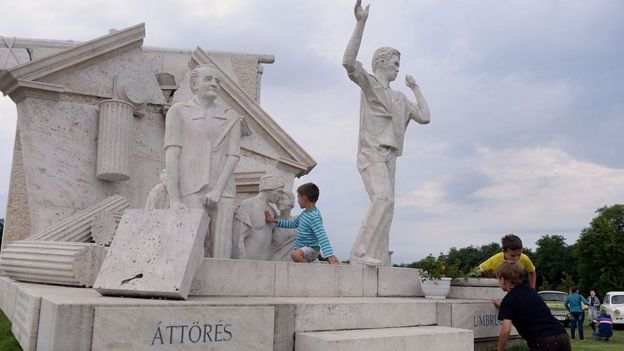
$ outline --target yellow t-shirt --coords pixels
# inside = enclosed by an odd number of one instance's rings
[[[495,272],[500,265],[505,261],[503,252],[499,252],[488,259],[479,265],[479,269],[482,271],[486,271],[491,270]],[[535,267],[529,257],[524,254],[521,254],[519,261],[520,264],[528,273],[535,272]]]

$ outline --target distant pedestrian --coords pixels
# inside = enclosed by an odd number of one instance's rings
[[[589,309],[589,315],[588,317],[590,321],[590,325],[594,333],[596,331],[595,326],[595,320],[598,316],[598,312],[600,308],[600,301],[598,297],[597,296],[596,291],[597,290],[594,289],[590,290],[590,296],[588,297],[589,305],[588,303]]]
[[[570,328],[571,338],[575,340],[575,331],[578,326],[579,339],[584,341],[583,326],[584,316],[584,312],[582,304],[588,305],[589,303],[583,296],[579,295],[578,291],[578,287],[574,286],[570,288],[570,295],[565,298],[564,303],[565,308],[570,312],[572,316],[571,321]]]

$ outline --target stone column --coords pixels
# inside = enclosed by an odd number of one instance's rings
[[[5,248],[0,256],[0,265],[6,274],[11,278],[20,281],[75,286],[84,286],[91,287],[95,279],[106,254],[106,248],[97,244],[53,241],[17,241],[10,244]]]
[[[91,235],[94,241],[98,244],[106,246],[110,246],[122,216],[122,212],[116,211],[106,211],[96,214],[93,218],[91,229]]]
[[[130,139],[133,117],[134,106],[126,101],[112,99],[103,101],[99,105],[98,147],[97,156],[97,178],[101,180],[114,182],[123,181],[129,179],[129,157]]]
[[[55,225],[43,231],[28,238],[28,240],[62,241],[83,242],[92,242],[91,232],[91,228],[94,216],[101,212],[110,211],[122,211],[126,209],[130,206],[128,201],[122,196],[118,195],[113,195],[75,214],[60,221]]]

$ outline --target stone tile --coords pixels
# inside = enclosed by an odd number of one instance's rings
[[[420,271],[416,269],[396,267],[378,267],[378,296],[424,296],[424,295],[421,289]]]
[[[190,295],[199,296],[273,296],[275,292],[275,271],[276,262],[264,261],[238,260],[204,258],[201,263],[193,280]]]
[[[338,296],[364,296],[364,271],[365,267],[354,265],[339,265],[335,267],[337,278],[337,282]]]
[[[269,306],[256,306],[252,307],[153,307],[149,308],[139,307],[99,307],[95,310],[92,350],[106,350],[125,351],[171,349],[180,350],[242,350],[269,351],[273,350],[274,324],[274,308]]]
[[[320,263],[316,264],[298,263],[276,262],[275,296],[338,296],[339,292],[337,284],[337,271],[335,266]]]
[[[501,299],[507,294],[499,287],[467,286],[451,286],[448,296],[448,298],[465,299],[488,300]]]
[[[186,299],[190,291],[192,280],[203,257],[203,241],[208,228],[209,219],[205,211],[201,210],[127,210],[123,216],[109,250],[94,284],[94,288],[104,295],[158,297]]]
[[[83,304],[61,304],[53,302],[42,296],[41,305],[38,334],[37,335],[37,351],[55,351],[60,350],[87,351],[91,350],[91,341],[93,326],[93,313],[94,309],[93,305]]]

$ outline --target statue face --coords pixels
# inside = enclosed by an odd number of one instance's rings
[[[217,97],[217,93],[220,88],[220,80],[217,75],[212,69],[208,68],[203,68],[199,70],[197,79],[194,82],[194,87],[195,93],[198,97],[202,98],[206,98],[213,99]]]
[[[279,201],[280,197],[280,193],[281,189],[277,189],[265,190],[268,196],[268,201],[271,203],[277,204]]]
[[[388,82],[394,81],[398,75],[400,64],[400,60],[399,56],[393,55],[390,60],[384,62],[378,70],[379,73],[385,75]]]
[[[277,204],[280,211],[287,210],[291,210],[294,206],[294,202],[292,201],[290,196],[286,192],[282,191],[283,192],[280,192],[279,200]]]

